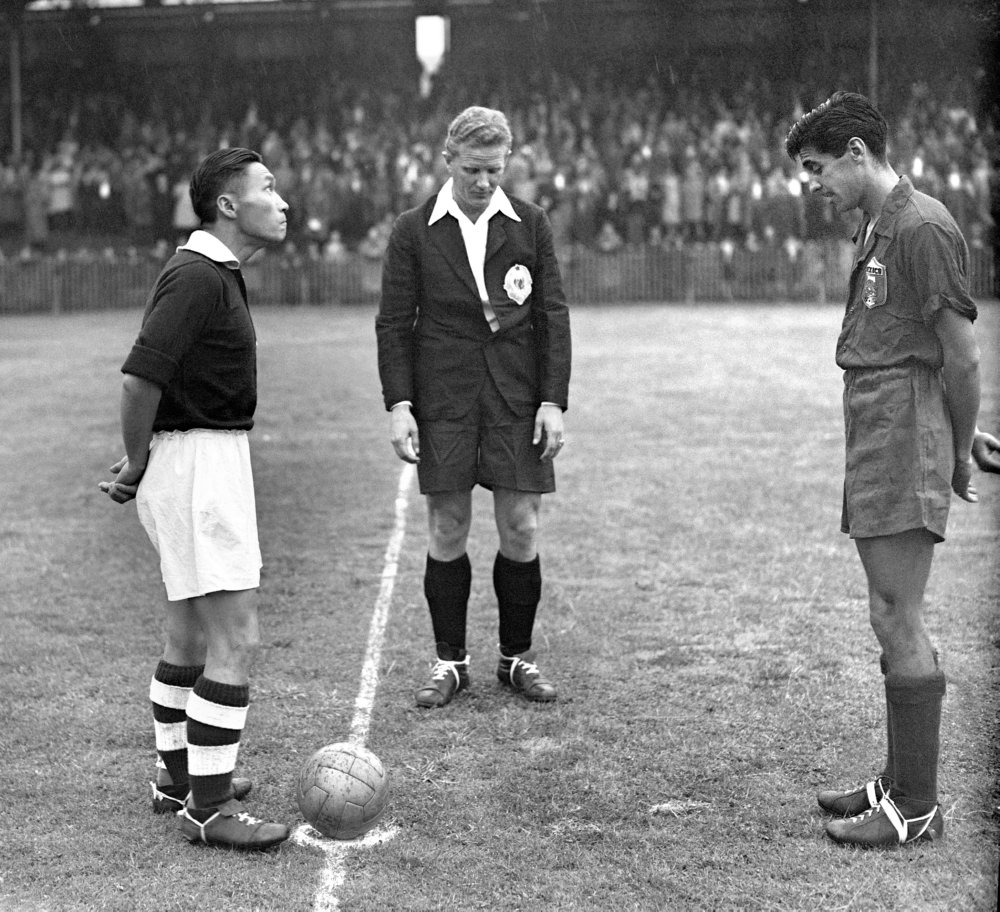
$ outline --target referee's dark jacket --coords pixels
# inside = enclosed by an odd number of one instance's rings
[[[533,416],[541,402],[551,402],[567,409],[571,354],[569,316],[555,254],[551,226],[542,207],[508,196],[519,222],[498,211],[490,220],[484,269],[486,290],[500,328],[493,332],[484,312],[458,222],[450,213],[429,225],[437,194],[420,206],[403,213],[395,222],[388,246],[383,272],[381,301],[376,323],[379,369],[386,409],[401,401],[410,400],[416,420],[460,420],[471,411],[488,374],[517,418]],[[509,297],[503,286],[510,270],[517,264],[526,268],[531,278],[531,293],[521,305]]]

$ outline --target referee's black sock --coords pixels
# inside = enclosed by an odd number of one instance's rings
[[[538,554],[533,560],[525,562],[514,561],[497,552],[493,569],[493,581],[499,608],[499,641],[501,655],[508,657],[522,654],[531,648],[534,621],[541,594],[542,581]]]
[[[464,554],[452,561],[440,561],[432,558],[428,553],[424,581],[424,591],[431,617],[433,631],[439,658],[451,660],[463,659],[465,650],[468,602],[471,589],[472,569],[468,555]]]

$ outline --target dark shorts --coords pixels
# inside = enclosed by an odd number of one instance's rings
[[[556,491],[553,461],[542,462],[540,458],[545,443],[532,444],[535,416],[524,418],[514,415],[491,380],[487,380],[475,408],[460,421],[419,421],[420,461],[417,468],[421,494],[431,494],[470,490],[477,484],[489,489],[502,488],[521,492],[548,493]]]
[[[954,463],[951,425],[939,372],[921,365],[908,365],[900,367],[849,371],[845,372],[844,409],[846,437],[846,465],[841,529],[855,539],[890,535],[918,528],[927,528],[939,542],[944,540],[952,494],[951,485]]]

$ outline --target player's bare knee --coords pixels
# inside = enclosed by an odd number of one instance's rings
[[[465,544],[469,530],[469,523],[448,515],[439,515],[432,521],[430,529],[431,546],[433,551],[443,553],[464,552]]]
[[[204,664],[207,646],[204,634],[200,631],[189,632],[167,629],[165,636],[165,642],[164,659],[172,664],[183,666],[195,666]]]
[[[432,546],[449,553],[456,551],[462,552],[469,533],[471,522],[471,504],[458,500],[438,499],[428,504],[428,527]]]
[[[891,624],[900,614],[899,606],[895,599],[889,593],[883,594],[871,590],[869,600],[869,616],[873,627]]]
[[[537,518],[533,517],[529,520],[518,524],[507,524],[499,529],[502,551],[509,556],[513,555],[531,555],[535,552],[538,525]],[[522,557],[515,559],[531,559]]]
[[[889,617],[881,613],[876,613],[873,609],[870,613],[869,619],[871,627],[879,643],[884,645],[893,640],[894,632],[894,627]]]
[[[243,643],[237,648],[236,653],[240,661],[240,665],[248,671],[254,665],[261,650],[261,644],[259,639]]]
[[[244,674],[248,673],[255,663],[261,647],[259,637],[252,636],[245,638],[229,638],[209,644],[208,653],[209,660],[213,664],[217,663],[229,669]]]

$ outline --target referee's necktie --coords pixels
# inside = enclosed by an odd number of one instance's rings
[[[485,317],[490,326],[492,332],[495,332],[499,330],[499,322],[489,299],[488,297],[482,300],[482,306]]]

